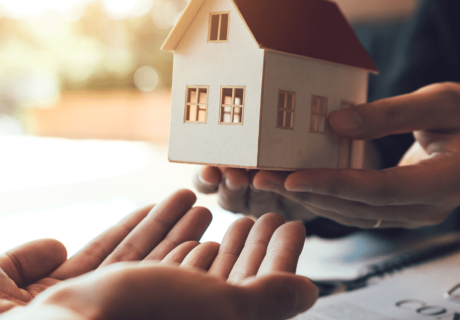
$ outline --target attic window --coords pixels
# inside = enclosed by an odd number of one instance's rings
[[[184,122],[199,123],[206,123],[207,116],[208,96],[208,86],[187,86],[186,93],[186,102],[185,111]]]
[[[245,100],[245,87],[222,87],[221,95],[220,118],[219,124],[230,124],[243,125],[244,98]]]
[[[229,13],[210,13],[209,30],[209,39],[208,37],[209,42],[228,42],[229,20]]]
[[[277,128],[288,129],[294,129],[295,93],[292,92],[279,91],[277,114]]]
[[[315,133],[325,133],[326,129],[327,106],[328,102],[328,98],[320,96],[312,95],[311,116],[310,128],[310,132]]]

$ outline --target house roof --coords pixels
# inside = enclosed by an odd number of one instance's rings
[[[293,54],[364,69],[373,72],[378,72],[378,69],[338,7],[336,3],[325,0],[232,0],[260,48]],[[205,0],[192,0],[171,32],[163,46],[164,50],[173,51],[195,16],[198,12]]]

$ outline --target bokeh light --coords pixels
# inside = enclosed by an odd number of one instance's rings
[[[123,19],[130,16],[141,16],[149,13],[153,6],[154,0],[133,0],[129,1],[125,0],[102,0],[105,8],[107,12],[112,19]]]
[[[160,0],[154,3],[152,13],[152,17],[153,21],[158,28],[166,30],[172,28],[179,17],[184,8],[188,1],[172,1]]]
[[[144,66],[137,69],[134,75],[134,82],[138,89],[145,92],[151,91],[155,89],[158,85],[159,81],[159,77],[157,72],[156,71],[156,70],[149,66]]]
[[[22,127],[22,132],[33,134],[43,134],[45,126],[54,130],[73,131],[69,125],[54,126],[53,118],[72,110],[65,101],[74,94],[90,98],[94,92],[103,92],[108,95],[129,95],[138,92],[152,92],[152,95],[140,95],[146,99],[162,93],[166,98],[172,79],[172,55],[160,49],[171,28],[189,0],[0,0],[0,117],[4,117],[0,123],[0,136],[8,132],[21,132],[17,128],[18,122]],[[96,114],[99,107],[91,109]],[[144,131],[139,131],[141,136],[145,136]],[[60,120],[55,123],[64,123]]]
[[[38,16],[48,11],[56,11],[62,13],[66,13],[73,10],[76,7],[89,2],[93,0],[39,0],[41,1],[33,0],[0,0],[0,5],[4,8],[4,12],[7,16],[12,18],[31,17]]]

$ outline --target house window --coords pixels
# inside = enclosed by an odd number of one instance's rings
[[[312,95],[311,115],[310,132],[315,133],[325,133],[326,129],[327,108],[328,98],[320,96]]]
[[[220,118],[219,124],[243,124],[243,118],[245,95],[245,87],[222,87],[221,92]]]
[[[290,129],[294,129],[295,93],[283,91],[279,91],[278,103],[277,114],[277,128]]]
[[[185,122],[202,123],[206,123],[207,115],[208,93],[208,87],[204,86],[187,86],[186,93],[186,97],[185,116],[184,118]]]
[[[228,42],[229,20],[229,13],[210,13],[209,30],[209,36],[208,38],[209,42]]]

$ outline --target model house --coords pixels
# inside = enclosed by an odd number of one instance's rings
[[[334,110],[367,102],[368,73],[379,71],[335,3],[324,0],[191,0],[161,49],[174,52],[174,62],[169,150],[169,161],[224,166],[280,170],[293,170],[305,168],[345,168],[362,166],[363,142],[341,139],[328,128],[327,115]]]

